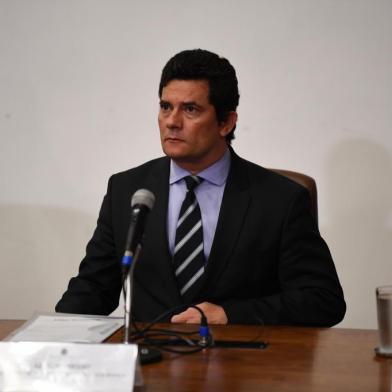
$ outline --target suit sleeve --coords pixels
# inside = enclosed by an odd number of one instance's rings
[[[63,295],[61,299],[56,306],[56,311],[66,313],[91,314],[107,315],[116,309],[118,305],[119,294],[121,289],[121,272],[119,258],[116,253],[113,235],[111,205],[111,197],[112,177],[109,181],[107,193],[102,204],[96,228],[93,235],[86,248],[86,255],[80,265],[79,274],[70,280],[67,291]]]
[[[274,294],[258,298],[221,301],[220,305],[224,307],[229,323],[244,324],[276,324],[322,326],[328,327],[340,322],[344,316],[346,308],[343,294],[329,249],[320,235],[316,224],[310,213],[310,201],[308,192],[304,189],[298,193],[289,207],[282,227],[277,255],[279,290]]]

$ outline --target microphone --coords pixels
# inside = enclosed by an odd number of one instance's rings
[[[131,201],[131,219],[126,241],[124,255],[122,259],[122,265],[125,270],[129,269],[132,263],[135,253],[137,252],[143,237],[147,215],[153,207],[155,202],[155,197],[153,193],[146,189],[139,189],[134,194]]]

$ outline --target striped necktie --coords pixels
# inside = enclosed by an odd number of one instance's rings
[[[188,176],[184,178],[188,189],[180,211],[179,218],[177,225],[173,261],[175,273],[180,291],[185,302],[192,302],[196,293],[203,276],[205,264],[205,259],[203,249],[203,233],[201,215],[200,209],[195,195],[194,190],[204,179],[194,176]]]

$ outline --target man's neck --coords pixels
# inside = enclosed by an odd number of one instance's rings
[[[221,159],[227,150],[228,148],[227,146],[221,153],[219,156],[215,156],[214,158],[202,162],[199,160],[192,161],[188,160],[181,160],[173,159],[173,160],[178,166],[194,175],[196,175],[207,168],[211,166]]]

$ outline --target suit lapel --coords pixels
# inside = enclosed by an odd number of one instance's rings
[[[247,172],[243,169],[242,160],[231,149],[232,159],[231,166],[223,197],[214,238],[210,254],[205,273],[203,285],[200,292],[207,295],[226,267],[230,257],[237,244],[243,225],[250,202],[249,183]]]
[[[170,160],[164,157],[155,167],[146,179],[146,187],[153,192],[156,197],[155,205],[150,214],[148,226],[148,233],[146,233],[146,239],[148,236],[148,242],[145,251],[148,247],[149,258],[153,264],[153,268],[160,282],[159,286],[163,288],[164,292],[158,293],[160,300],[167,301],[172,305],[174,303],[181,304],[181,298],[178,290],[168,246],[167,227],[167,215],[169,187]]]

